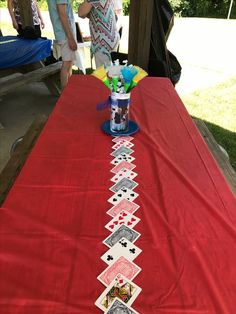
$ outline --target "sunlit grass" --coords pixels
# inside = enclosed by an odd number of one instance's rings
[[[0,27],[2,32],[4,36],[13,35],[17,35],[17,33],[15,29],[13,27],[11,23],[3,22],[1,20]]]
[[[4,36],[15,35],[17,35],[17,33],[15,29],[13,27],[11,23],[5,22],[1,22],[0,27]],[[52,31],[45,29],[43,30],[42,31],[42,36],[46,37],[50,39],[53,39],[54,37],[54,35]]]
[[[233,132],[236,132],[236,76],[227,81],[211,88],[208,88],[200,91],[196,91],[190,95],[184,97],[183,99],[185,104],[191,115],[195,116],[213,123]]]
[[[197,91],[183,98],[184,103],[190,115],[198,118],[204,120],[207,126],[219,144],[224,147],[229,155],[231,164],[236,171],[236,77],[234,77],[225,82],[207,89]]]

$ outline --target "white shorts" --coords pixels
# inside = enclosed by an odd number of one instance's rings
[[[71,62],[81,70],[82,70],[85,75],[86,72],[85,65],[85,61],[84,48],[79,48],[75,51],[71,50],[68,45],[68,41],[66,40],[62,41],[58,41],[54,40],[53,43],[53,54],[54,58],[58,60],[61,57],[63,61],[69,61]]]
[[[62,61],[72,61],[72,62],[76,60],[76,51],[71,50],[68,44],[68,41],[66,40],[62,40],[64,41],[58,41],[58,45],[60,46],[61,58],[62,56]]]

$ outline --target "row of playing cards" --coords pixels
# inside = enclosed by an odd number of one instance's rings
[[[113,174],[111,180],[113,184],[110,189],[113,194],[107,201],[113,205],[106,213],[112,218],[105,226],[111,233],[103,242],[109,249],[100,257],[108,266],[97,278],[106,288],[95,303],[104,313],[139,314],[130,307],[141,291],[141,289],[132,281],[142,269],[132,261],[143,251],[134,244],[141,234],[133,229],[141,219],[134,215],[139,207],[134,201],[139,195],[134,191],[138,184],[134,179],[137,175],[133,170],[136,166],[132,163],[135,159],[131,154],[135,151],[131,148],[135,145],[131,142],[133,138],[129,136],[127,137],[117,137],[113,139],[114,144],[112,147],[114,151],[110,154],[115,158],[110,162],[114,166],[111,171]]]

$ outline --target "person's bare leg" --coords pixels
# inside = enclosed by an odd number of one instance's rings
[[[72,61],[63,61],[62,64],[61,73],[60,71],[60,76],[62,91],[66,85],[67,85],[69,77],[71,76],[72,72],[72,65],[73,65]]]

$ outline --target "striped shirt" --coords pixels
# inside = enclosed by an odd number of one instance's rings
[[[92,6],[89,17],[90,30],[91,34],[92,42],[91,47],[91,51],[94,55],[98,50],[105,54],[110,55],[110,52],[115,48],[117,44],[119,39],[119,35],[117,31],[116,24],[113,1],[111,0],[87,0]]]

